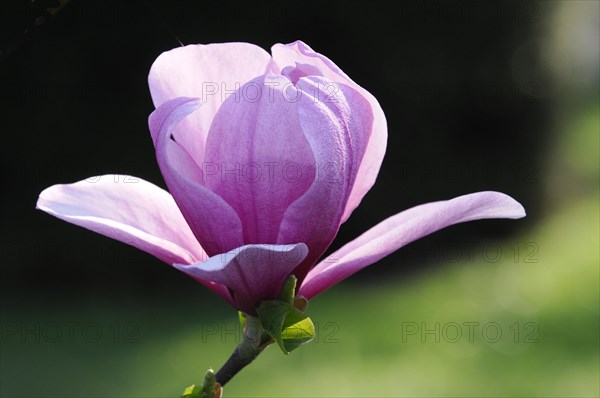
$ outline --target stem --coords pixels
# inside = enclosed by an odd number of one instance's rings
[[[216,380],[222,387],[240,371],[254,360],[264,349],[267,346],[273,342],[271,338],[263,330],[259,319],[251,316],[247,315],[242,340],[228,359],[215,375]]]
[[[230,380],[240,371],[254,360],[263,349],[258,350],[248,357],[242,357],[238,351],[239,346],[228,359],[226,362],[215,375],[216,381],[223,386]]]

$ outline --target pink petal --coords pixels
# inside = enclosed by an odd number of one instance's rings
[[[303,264],[294,272],[300,281],[330,244],[338,231],[351,188],[364,147],[364,131],[370,124],[372,115],[369,107],[365,105],[360,94],[346,86],[332,82],[324,77],[301,77],[297,84],[302,94],[298,106],[300,124],[311,147],[318,169],[317,175],[309,190],[291,205],[286,211],[281,225],[277,242],[281,244],[301,241],[308,245],[310,252]]]
[[[271,50],[273,57],[271,68],[272,72],[280,73],[284,68],[298,64],[310,65],[318,68],[323,76],[332,81],[347,85],[357,91],[369,102],[372,109],[373,119],[372,130],[365,132],[365,139],[369,141],[365,152],[341,220],[344,223],[373,185],[377,176],[385,153],[387,142],[387,123],[382,109],[375,97],[354,82],[336,65],[326,57],[314,51],[307,45],[300,40],[287,45],[277,44],[273,46]]]
[[[55,185],[46,189],[40,194],[36,207],[58,218],[128,244],[153,255],[168,264],[181,263],[194,263],[208,257],[194,236],[171,195],[164,190],[140,178],[121,175],[104,175],[69,184]],[[231,298],[225,286],[205,281],[200,281],[216,293],[231,302]]]
[[[114,175],[103,175],[74,183],[55,185],[46,189],[40,195],[35,207],[63,220],[134,246],[153,255],[167,263],[192,263],[207,257],[202,248],[195,238],[170,194],[162,189],[144,180],[130,176]]]
[[[260,47],[246,43],[219,43],[204,45],[190,45],[178,48],[162,53],[153,64],[148,77],[150,89],[154,104],[157,108],[164,103],[178,97],[193,97],[200,98],[204,106],[173,129],[174,137],[188,153],[194,162],[200,165],[204,160],[205,143],[212,120],[228,93],[254,78],[264,74],[271,56]]]
[[[297,265],[304,259],[308,252],[307,246],[302,243],[287,245],[248,245],[240,247],[230,252],[214,256],[207,260],[190,265],[174,265],[181,271],[193,277],[215,282],[227,286],[232,292],[235,307],[248,314],[255,314],[255,309],[262,300],[276,299],[283,283]]]
[[[434,202],[414,207],[389,218],[380,223],[338,250],[310,271],[299,290],[299,293],[309,299],[365,267],[372,264],[409,243],[448,226],[455,224],[479,219],[502,218],[518,219],[525,216],[525,210],[520,204],[510,197],[502,193],[487,191],[462,196],[446,201]]]
[[[210,255],[226,252],[243,244],[241,222],[235,210],[220,197],[202,185],[203,172],[191,159],[178,143],[171,138],[172,129],[184,118],[198,108],[201,104],[197,99],[179,98],[167,102],[162,105],[149,116],[149,126],[154,142],[158,164],[169,189],[192,231],[206,252]]]
[[[219,195],[233,207],[242,220],[245,244],[275,243],[283,215],[288,206],[306,192],[314,179],[314,156],[300,125],[296,102],[289,100],[298,97],[297,89],[284,76],[272,76],[256,78],[242,87],[239,93],[229,97],[215,117],[207,141],[204,168],[205,185]]]

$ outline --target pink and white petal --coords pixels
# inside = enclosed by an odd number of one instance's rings
[[[131,245],[149,253],[169,264],[178,263],[192,263],[207,257],[203,249],[195,238],[172,197],[168,192],[146,181],[134,177],[118,175],[104,175],[90,178],[71,184],[54,185],[44,190],[39,196],[36,206],[37,208],[63,220]]]
[[[371,107],[364,97],[357,91],[345,84],[335,82],[323,77],[315,76],[309,76],[302,79],[299,86],[314,93],[318,89],[318,94],[316,99],[325,103],[333,112],[335,117],[342,123],[350,138],[350,147],[351,167],[349,181],[351,187],[354,186],[359,172],[361,168],[363,158],[368,145],[371,128],[373,121],[373,115]],[[344,210],[346,212],[347,205]]]
[[[205,142],[214,116],[224,101],[226,95],[257,76],[263,75],[271,58],[267,52],[258,46],[247,43],[217,43],[205,45],[201,44],[184,46],[162,53],[152,65],[148,78],[151,95],[156,108],[168,101],[180,97],[198,97],[205,103],[203,107],[174,128],[174,137],[188,153],[194,162],[201,165],[204,160]]]
[[[271,49],[272,59],[270,66],[272,72],[276,73],[280,73],[285,67],[290,66],[295,67],[296,63],[310,65],[319,69],[324,77],[334,81],[346,80],[344,82],[351,80],[336,64],[325,56],[316,52],[309,46],[300,40],[285,45],[280,43],[273,45]]]
[[[249,314],[255,314],[255,309],[261,301],[277,298],[283,283],[293,270],[308,255],[308,249],[306,245],[301,243],[286,245],[246,245],[235,249],[228,253],[219,254],[205,261],[189,265],[174,265],[181,271],[193,277],[221,284],[229,288],[232,293],[234,304],[237,309]]]
[[[300,282],[306,274],[331,243],[337,233],[353,181],[362,143],[357,139],[371,116],[369,108],[361,107],[352,110],[349,104],[360,99],[360,95],[351,89],[342,88],[340,84],[334,83],[321,77],[301,77],[296,85],[302,94],[298,103],[298,109],[300,124],[311,147],[317,167],[317,173],[311,187],[287,209],[280,227],[277,243],[282,244],[303,241],[309,246],[309,255],[295,273]]]
[[[402,247],[422,237],[454,224],[481,219],[501,218],[516,219],[525,217],[525,210],[520,204],[509,196],[498,192],[487,191],[465,195],[446,201],[434,202],[414,207],[389,218],[380,223],[332,254],[310,271],[299,290],[299,293],[309,299],[313,297],[365,267],[372,264]]]
[[[242,225],[239,217],[233,208],[218,195],[210,190],[202,184],[203,175],[201,170],[171,136],[172,129],[183,119],[196,110],[201,104],[199,100],[190,98],[177,98],[163,104],[149,116],[149,125],[156,151],[157,160],[162,174],[174,199],[195,236],[209,256],[231,250],[243,244]]]
[[[363,198],[375,183],[386,151],[387,143],[387,122],[385,116],[381,107],[375,98],[370,93],[363,91],[363,95],[371,105],[373,116],[373,123],[371,132],[367,146],[363,157],[342,218],[341,223],[345,222],[359,205]]]
[[[273,60],[270,66],[273,72],[280,73],[285,67],[294,67],[298,64],[314,66],[320,70],[321,75],[335,82],[346,84],[360,93],[369,102],[372,109],[373,119],[372,129],[368,133],[368,144],[354,183],[342,218],[342,222],[346,221],[353,211],[360,203],[365,194],[369,191],[374,184],[385,154],[387,143],[387,123],[383,110],[375,97],[348,77],[336,64],[326,57],[314,51],[306,44],[301,41],[297,41],[288,45],[277,44],[272,47]]]
[[[285,77],[272,75],[255,79],[243,86],[239,97],[232,95],[223,105],[213,120],[206,149],[205,185],[224,199],[232,206],[243,221],[244,244],[275,243],[280,225],[286,208],[308,190],[314,179],[314,156],[299,121],[296,103],[288,99],[298,97],[297,89]]]

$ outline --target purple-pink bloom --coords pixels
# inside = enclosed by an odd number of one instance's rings
[[[521,204],[499,192],[480,192],[418,206],[390,217],[319,262],[339,230],[375,182],[385,151],[387,138],[386,118],[377,100],[327,58],[300,41],[272,46],[272,56],[254,44],[234,43],[184,46],[164,53],[154,62],[149,75],[150,90],[156,109],[150,116],[149,125],[157,160],[169,192],[140,179],[128,184],[117,176],[103,176],[66,185],[54,185],[41,193],[36,207],[59,218],[132,245],[155,256],[200,281],[243,312],[254,314],[259,301],[276,298],[284,280],[293,273],[298,279],[298,294],[310,299],[345,278],[411,242],[450,225],[471,220],[493,218],[521,218],[526,214]]]

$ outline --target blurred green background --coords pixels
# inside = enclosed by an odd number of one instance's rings
[[[73,1],[54,16],[30,25],[51,2],[16,2],[3,14],[0,75],[7,142],[2,155],[2,227],[0,327],[0,397],[177,397],[187,385],[199,382],[206,367],[220,367],[240,339],[236,312],[201,286],[144,253],[33,211],[36,195],[47,186],[106,172],[130,173],[161,184],[144,121],[151,108],[145,85],[147,69],[159,52],[183,43],[242,40],[265,46],[300,38],[333,59],[352,77],[379,97],[391,127],[388,153],[377,184],[334,242],[334,249],[387,216],[412,205],[484,189],[504,190],[522,202],[530,215],[519,221],[482,221],[453,227],[413,244],[314,299],[307,310],[317,327],[317,340],[286,357],[272,346],[226,386],[225,397],[512,396],[600,396],[599,230],[600,196],[599,3],[594,1],[408,2],[398,6],[353,2],[318,4],[264,3],[209,5],[198,2],[92,3]]]

